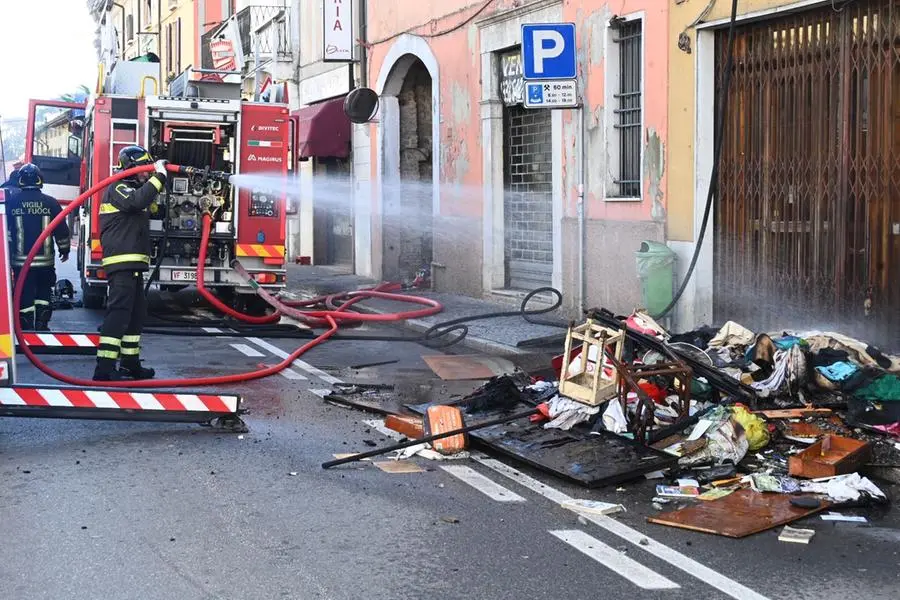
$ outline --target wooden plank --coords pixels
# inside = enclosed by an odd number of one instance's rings
[[[754,411],[753,414],[762,416],[768,419],[791,419],[802,418],[812,416],[823,416],[832,414],[832,410],[825,408],[804,408],[800,409],[784,409],[770,410]]]
[[[793,506],[790,501],[794,496],[775,493],[759,493],[747,488],[735,492],[723,498],[648,518],[648,522],[700,532],[735,538],[741,538],[798,520],[821,511],[831,505],[825,500],[820,501],[820,506],[812,509]]]

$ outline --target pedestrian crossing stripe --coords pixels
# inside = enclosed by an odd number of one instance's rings
[[[241,244],[238,244],[236,250],[237,256],[242,257],[275,258],[284,258],[285,249],[284,245]]]

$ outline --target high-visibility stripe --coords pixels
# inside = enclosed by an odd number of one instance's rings
[[[36,311],[34,306],[29,306],[31,307],[21,308],[19,312],[22,313],[28,313]]]
[[[11,334],[2,334],[0,337],[0,355],[4,358],[8,358],[12,357],[12,353],[13,343]]]
[[[118,208],[113,205],[109,203],[104,203],[100,205],[99,212],[101,214],[111,214],[120,212]],[[98,243],[99,246],[99,240]]]
[[[117,338],[109,337],[105,337],[101,336],[98,343],[102,344],[114,346],[120,346],[122,341]]]
[[[122,254],[117,256],[107,257],[102,259],[102,266],[106,266],[130,262],[140,262],[150,264],[150,258],[148,255],[136,254]]]
[[[120,353],[116,351],[98,350],[97,355],[98,358],[104,358],[114,360],[118,359]]]
[[[149,180],[159,193],[163,188],[163,183],[157,174],[156,174],[149,179]]]
[[[140,353],[140,349],[135,347],[122,347],[119,353],[123,356],[138,356]]]
[[[245,244],[244,244],[238,244],[236,250],[237,256],[267,258],[284,258],[285,247],[282,245]]]
[[[35,299],[34,302],[36,306],[49,306],[50,302],[43,300],[39,300]]]
[[[123,344],[124,343],[139,343],[142,336],[138,335],[125,335],[122,339]]]
[[[36,388],[15,386],[0,389],[0,406],[19,406],[116,409],[134,411],[160,412],[164,411],[233,414],[239,410],[240,400],[239,396],[220,395],[187,395],[164,393],[89,390],[71,389]]]

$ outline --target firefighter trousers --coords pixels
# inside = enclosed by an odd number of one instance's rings
[[[19,318],[23,330],[30,330],[47,331],[52,312],[51,299],[51,291],[56,282],[56,275],[54,267],[33,267],[28,270],[23,288],[19,310]],[[14,268],[15,281],[19,279],[21,268]]]
[[[147,304],[144,289],[143,272],[127,271],[112,272],[108,276],[108,293],[106,314],[101,329],[101,336],[97,354],[98,362],[98,371],[108,373],[115,369],[116,361],[121,358],[122,365],[139,365],[140,345],[140,338],[146,316]]]

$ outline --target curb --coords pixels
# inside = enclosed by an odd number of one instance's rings
[[[532,353],[522,349],[468,334],[462,341],[457,344],[486,354],[516,356],[528,355]],[[405,328],[422,334],[435,324],[419,319],[411,319],[413,320],[398,321],[397,324]],[[290,291],[306,301],[322,294],[306,289],[296,289]],[[389,311],[377,309],[358,304],[353,307],[360,313],[373,314],[388,314]]]

